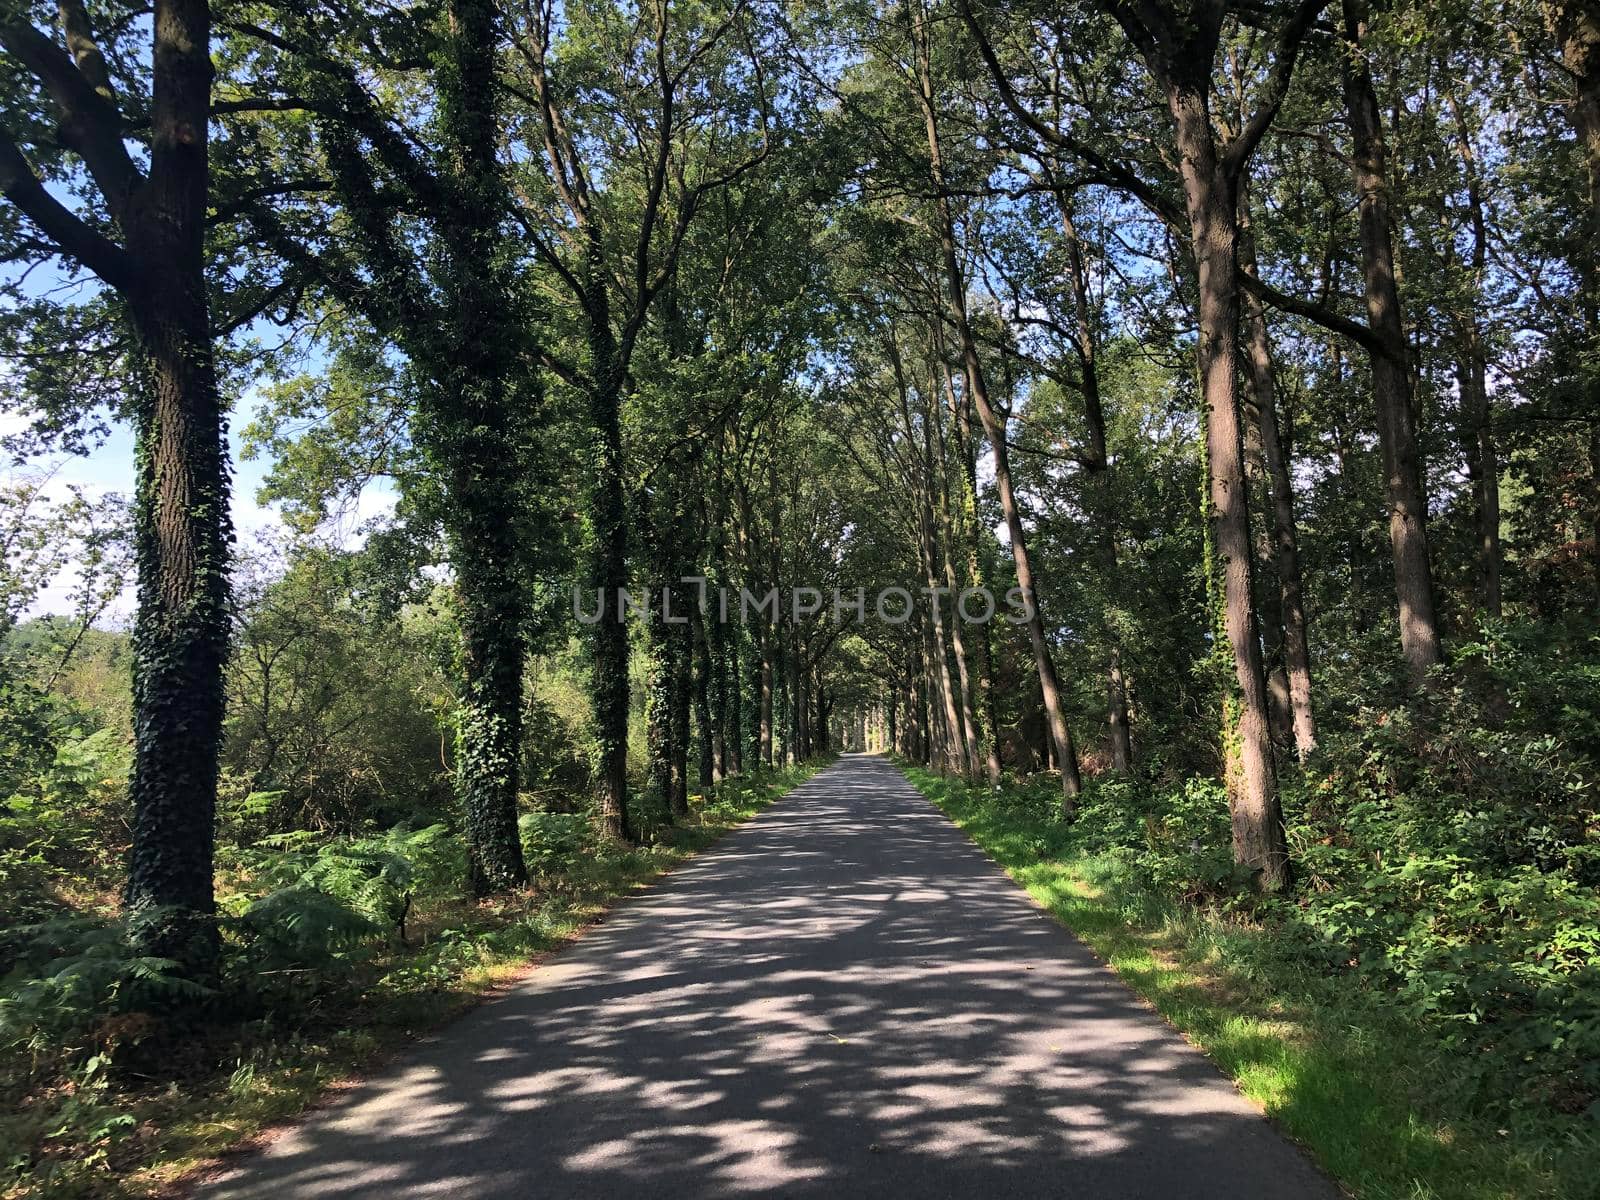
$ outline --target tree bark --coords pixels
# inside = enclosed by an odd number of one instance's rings
[[[673,803],[673,685],[675,673],[669,636],[663,622],[660,597],[653,593],[645,618],[648,673],[645,688],[645,733],[648,767],[647,787],[641,800],[647,807],[641,834],[646,833],[650,824],[670,819]]]
[[[194,978],[211,975],[220,943],[214,922],[213,861],[218,748],[224,709],[223,669],[228,641],[229,491],[223,423],[205,289],[203,241],[209,173],[206,133],[211,77],[208,8],[195,0],[157,0],[154,52],[152,162],[139,200],[121,221],[129,257],[141,265],[138,281],[124,293],[146,372],[136,404],[137,454],[135,541],[139,578],[134,650],[135,752],[130,790],[134,811],[133,844],[124,899],[130,934],[142,953],[175,960]]]
[[[124,902],[130,936],[142,954],[175,960],[193,978],[212,974],[220,944],[214,921],[213,864],[218,752],[224,709],[223,667],[228,649],[228,566],[231,535],[222,419],[200,261],[200,236],[204,215],[204,149],[198,149],[198,190],[176,181],[163,207],[174,220],[165,229],[129,230],[128,245],[150,255],[149,293],[129,295],[129,307],[145,365],[145,381],[136,402],[137,454],[135,529],[139,597],[133,637],[134,759],[129,790],[135,819]],[[204,18],[199,16],[199,46],[206,46]]]
[[[671,652],[671,764],[669,806],[674,820],[688,817],[690,719],[693,700],[693,646],[690,616],[697,601],[677,579],[679,572],[675,569],[672,581],[667,586],[673,598],[672,613],[684,622],[667,626],[667,637]]]
[[[773,766],[773,720],[774,694],[773,639],[771,633],[763,623],[760,634],[760,642],[758,702],[759,708],[759,759],[761,764],[769,768]]]
[[[603,599],[602,614],[593,631],[593,696],[596,726],[600,818],[606,836],[630,842],[637,836],[628,812],[627,749],[629,711],[628,638],[625,616],[618,595],[627,585],[627,513],[622,478],[622,448],[619,393],[614,387],[597,386],[590,390],[590,421],[597,442],[595,469],[590,485],[589,507],[592,524],[590,580]],[[591,342],[596,380],[610,376],[615,353],[607,318],[591,325]],[[605,282],[596,278],[590,298],[603,314],[607,306]]]
[[[432,444],[448,473],[451,504],[444,524],[460,593],[464,685],[457,726],[457,788],[465,814],[470,885],[480,895],[521,885],[528,879],[517,822],[527,604],[515,496],[504,485],[500,464],[520,449],[516,420],[520,397],[511,394],[512,357],[505,339],[485,334],[505,318],[507,287],[495,266],[506,195],[496,151],[499,129],[495,100],[496,12],[492,0],[451,0],[449,62],[439,73],[438,97],[453,185],[453,200],[439,227],[450,257],[445,300],[450,319],[450,353],[425,410],[419,442]]]
[[[1198,280],[1198,347],[1208,471],[1208,505],[1212,545],[1222,582],[1223,630],[1232,654],[1236,687],[1225,729],[1234,860],[1256,871],[1260,888],[1273,892],[1290,886],[1291,874],[1270,743],[1266,692],[1254,612],[1251,575],[1252,551],[1235,375],[1238,299],[1235,258],[1237,230],[1235,185],[1218,159],[1208,108],[1206,84],[1190,87],[1175,82],[1168,89]]]
[[[717,757],[713,734],[714,728],[712,694],[715,665],[711,647],[707,635],[705,614],[700,611],[699,600],[696,596],[690,602],[691,628],[694,650],[693,699],[697,757],[697,784],[702,790],[710,788],[717,779]]]
[[[1259,433],[1272,510],[1272,533],[1285,684],[1294,745],[1302,760],[1316,747],[1316,733],[1309,659],[1309,644],[1289,453],[1280,434],[1276,385],[1270,337],[1262,302],[1247,290],[1243,294],[1244,332],[1254,419]],[[1254,277],[1258,272],[1247,181],[1240,181],[1238,261],[1240,272]]]
[[[1374,398],[1385,476],[1401,647],[1413,680],[1419,682],[1444,658],[1437,624],[1426,528],[1426,502],[1413,405],[1413,391],[1394,263],[1387,155],[1375,89],[1361,50],[1367,27],[1367,0],[1342,0],[1346,53],[1340,57],[1347,114],[1352,136],[1352,166],[1357,194],[1365,296],[1369,325],[1384,349],[1370,356]]]

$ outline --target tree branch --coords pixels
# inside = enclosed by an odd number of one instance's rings
[[[60,121],[62,142],[82,157],[115,219],[122,220],[143,177],[122,142],[123,118],[113,101],[99,93],[61,48],[25,21],[11,19],[0,22],[0,45],[22,63],[48,91]]]
[[[94,229],[50,195],[14,141],[5,132],[0,132],[0,191],[54,242],[62,253],[82,264],[109,285],[120,291],[133,285],[137,278],[130,258],[122,248]]]

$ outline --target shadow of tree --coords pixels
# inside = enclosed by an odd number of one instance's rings
[[[1198,1053],[1146,1010],[1108,970],[1038,908],[881,758],[849,756],[606,921],[511,994],[471,1014],[396,1067],[208,1187],[213,1197],[410,1196],[717,1196],[732,1195],[1306,1197],[1338,1194]]]

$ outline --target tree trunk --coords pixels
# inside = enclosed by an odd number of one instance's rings
[[[515,358],[505,339],[486,335],[502,317],[507,286],[495,267],[506,195],[495,147],[499,132],[495,109],[496,8],[487,0],[454,0],[449,10],[451,64],[441,75],[438,100],[456,198],[439,226],[449,257],[446,297],[452,349],[435,389],[424,394],[425,419],[418,439],[440,459],[448,475],[450,501],[444,524],[459,595],[464,687],[457,718],[456,782],[465,817],[470,885],[480,895],[520,885],[528,879],[517,822],[527,604],[516,503],[503,484],[502,465],[523,457],[517,417],[523,398],[511,393]]]
[[[648,769],[647,789],[642,800],[646,807],[645,827],[639,833],[645,833],[648,825],[670,819],[673,801],[673,687],[675,672],[669,635],[662,619],[661,599],[652,593],[650,607],[645,618],[648,673],[645,688],[645,734]]]
[[[942,722],[945,733],[945,769],[965,777],[970,775],[967,749],[962,737],[962,729],[946,651],[944,619],[937,596],[933,557],[936,552],[932,545],[932,524],[926,492],[920,489],[915,501],[918,506],[918,554],[929,598],[929,650],[936,673],[935,679],[940,699]]]
[[[228,649],[231,522],[226,450],[204,276],[204,233],[210,174],[206,133],[212,75],[208,6],[199,0],[158,0],[154,12],[151,174],[121,223],[134,279],[118,284],[134,330],[142,370],[133,406],[137,443],[134,524],[138,603],[133,635],[134,759],[130,784],[133,841],[124,896],[129,934],[140,953],[175,960],[191,979],[213,977],[220,943],[214,919],[213,854],[219,743],[224,712],[223,668]]]
[[[697,784],[701,790],[710,789],[717,777],[716,751],[713,735],[714,723],[713,719],[712,690],[715,668],[711,647],[707,636],[705,615],[700,612],[699,601],[697,596],[689,601],[694,652],[693,700],[697,756]]]
[[[636,835],[628,814],[627,751],[629,710],[628,639],[625,617],[618,595],[627,583],[627,516],[622,480],[622,449],[618,392],[615,388],[601,385],[590,391],[590,417],[598,442],[598,454],[590,494],[593,545],[590,578],[603,600],[601,619],[593,627],[593,691],[598,751],[599,808],[604,832],[609,837],[631,841]],[[612,354],[609,330],[592,337],[596,353],[595,378],[603,379],[610,374]],[[603,311],[606,304],[604,281],[597,279],[591,293]]]
[[[811,696],[809,682],[809,670],[803,645],[797,645],[794,685],[795,705],[795,719],[794,758],[797,763],[805,760],[811,753],[812,723]]]
[[[1309,657],[1309,644],[1289,453],[1280,434],[1276,385],[1269,332],[1263,306],[1254,293],[1243,292],[1246,356],[1249,367],[1249,390],[1271,496],[1272,530],[1284,674],[1294,746],[1303,760],[1317,745]],[[1237,251],[1239,270],[1254,277],[1258,271],[1250,211],[1247,180],[1240,185],[1239,211],[1240,227]]]
[[[758,701],[759,722],[758,755],[761,764],[770,768],[773,764],[773,689],[774,685],[773,636],[763,622],[760,633]]]
[[[947,590],[950,609],[950,642],[956,669],[964,756],[962,773],[969,782],[977,782],[983,769],[978,729],[973,702],[973,687],[969,669],[958,603],[959,590],[953,559],[957,537],[952,517],[947,479],[947,459],[946,446],[940,425],[937,449],[937,462],[931,464],[929,484],[938,497],[937,528],[930,531],[931,552],[942,566],[942,579]],[[925,440],[939,421],[936,409],[930,400]]]
[[[124,899],[130,935],[141,953],[176,960],[191,977],[207,978],[214,970],[220,940],[214,922],[213,861],[218,752],[224,709],[223,667],[228,647],[229,493],[220,405],[198,251],[198,235],[204,212],[203,190],[185,221],[186,197],[179,196],[174,233],[189,233],[164,272],[151,278],[148,298],[129,298],[147,375],[134,413],[138,436],[135,525],[139,601],[133,636],[134,758],[130,789],[133,812],[133,842]]]
[[[709,568],[704,599],[706,610],[700,622],[700,636],[706,647],[709,674],[708,717],[711,759],[712,783],[719,783],[730,775],[733,764],[729,745],[737,746],[738,728],[736,711],[737,687],[730,689],[729,661],[730,649],[723,600],[727,579],[725,537],[727,513],[723,437],[719,432],[715,456],[714,505],[709,526]],[[737,680],[736,667],[732,678]]]
[[[1256,871],[1261,889],[1276,892],[1290,885],[1291,875],[1269,735],[1266,692],[1254,615],[1251,573],[1252,553],[1235,374],[1238,303],[1235,254],[1237,219],[1235,191],[1217,159],[1204,83],[1191,89],[1175,85],[1168,88],[1198,279],[1198,347],[1208,472],[1208,504],[1212,544],[1222,582],[1223,630],[1232,654],[1236,684],[1225,729],[1234,860]]]
[[[667,626],[667,637],[671,650],[671,764],[669,806],[674,819],[680,820],[688,816],[690,716],[693,699],[693,646],[690,617],[697,600],[688,594],[683,584],[676,581],[680,572],[674,569],[673,582],[667,585],[673,598],[672,614],[683,621]]]
[[[957,522],[957,533],[965,548],[966,586],[971,589],[987,590],[988,582],[980,554],[979,540],[983,535],[977,516],[976,448],[971,434],[969,406],[957,395],[950,374],[946,368],[946,389],[951,405],[960,471],[961,499]],[[977,625],[976,642],[978,654],[980,704],[984,758],[991,787],[999,786],[1002,770],[998,721],[994,691],[994,665],[989,623]]]
[[[1420,682],[1444,657],[1436,619],[1426,528],[1426,505],[1413,408],[1412,383],[1394,264],[1386,151],[1375,89],[1361,52],[1367,21],[1367,0],[1342,0],[1347,52],[1340,57],[1348,119],[1352,136],[1352,165],[1357,193],[1366,305],[1370,326],[1385,349],[1371,356],[1374,400],[1385,474],[1401,646],[1414,681]]]
[[[742,640],[739,629],[735,629],[725,634],[727,650],[726,687],[724,730],[725,769],[723,778],[742,774],[745,759],[744,706],[742,692],[743,681],[740,673]]]

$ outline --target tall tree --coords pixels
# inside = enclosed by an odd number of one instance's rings
[[[1236,134],[1220,145],[1210,109],[1216,60],[1231,6],[1226,0],[1198,0],[1180,12],[1107,0],[1100,7],[1116,21],[1138,53],[1168,111],[1197,286],[1198,360],[1204,416],[1212,545],[1222,577],[1222,627],[1232,655],[1236,689],[1227,704],[1224,737],[1227,746],[1235,860],[1257,872],[1261,888],[1272,891],[1288,887],[1291,876],[1272,753],[1267,697],[1252,585],[1252,548],[1236,376],[1236,344],[1239,322],[1238,191],[1243,172],[1287,94],[1302,41],[1327,0],[1300,0],[1278,32],[1255,107]],[[961,8],[1007,107],[1042,140],[1082,159],[1094,170],[1169,216],[1176,216],[1172,203],[1145,179],[1072,134],[1051,126],[1023,103],[967,0]]]
[[[523,712],[523,674],[531,609],[529,570],[544,557],[552,537],[538,432],[541,417],[535,322],[516,283],[515,246],[504,238],[511,202],[499,157],[505,122],[495,75],[505,35],[503,15],[492,0],[452,0],[436,13],[418,13],[374,31],[365,60],[331,54],[344,11],[270,7],[271,26],[232,16],[230,26],[258,47],[258,87],[285,91],[240,102],[234,110],[291,113],[277,159],[267,158],[254,174],[291,181],[259,190],[241,209],[266,244],[335,305],[352,309],[405,354],[414,397],[410,434],[425,464],[420,502],[442,526],[458,604],[460,694],[455,713],[455,782],[468,836],[469,881],[478,894],[514,887],[527,879],[516,814]],[[434,98],[421,129],[415,127],[405,99],[426,87]],[[328,177],[305,180],[286,154],[309,155]],[[300,202],[327,194],[335,210]],[[421,221],[428,254],[417,254],[417,221]],[[372,73],[386,73],[390,87],[372,87]],[[242,143],[267,150],[268,139],[252,136]],[[344,237],[326,238],[330,215]],[[310,144],[292,136],[309,125]]]
[[[1584,409],[1588,414],[1590,468],[1594,482],[1591,515],[1596,587],[1600,593],[1600,415],[1600,346],[1600,266],[1593,248],[1600,245],[1600,0],[1553,0],[1553,23],[1564,66],[1576,89],[1570,110],[1586,181],[1585,237],[1575,242],[1574,262],[1579,282],[1579,307],[1585,335],[1579,374]]]
[[[1409,353],[1401,311],[1392,240],[1393,217],[1389,157],[1377,98],[1365,54],[1370,15],[1366,0],[1342,0],[1342,16],[1345,53],[1341,58],[1341,72],[1353,152],[1351,162],[1357,193],[1361,253],[1368,323],[1375,342],[1371,365],[1379,441],[1383,454],[1401,647],[1414,679],[1419,680],[1443,660],[1426,531],[1427,507],[1416,425]]]
[[[210,175],[208,124],[212,82],[210,9],[205,0],[155,0],[149,51],[119,45],[118,52],[148,63],[148,96],[123,96],[110,68],[104,39],[121,37],[116,27],[97,26],[80,0],[63,0],[58,30],[41,31],[17,5],[0,15],[0,48],[29,91],[10,112],[33,111],[0,131],[0,190],[41,235],[31,253],[89,272],[118,296],[135,344],[130,411],[137,437],[135,531],[139,597],[134,633],[135,754],[131,783],[134,838],[124,899],[132,940],[145,953],[174,960],[198,976],[213,970],[219,943],[213,919],[214,822],[228,629],[230,520],[224,421],[205,275],[205,234]],[[92,197],[80,210],[62,200],[75,192]]]
[[[1308,632],[1291,469],[1279,423],[1277,379],[1264,303],[1253,292],[1243,294],[1243,342],[1248,369],[1246,417],[1259,439],[1271,514],[1271,547],[1277,595],[1276,616],[1280,631],[1283,687],[1296,751],[1304,759],[1316,746]],[[1259,277],[1248,182],[1240,180],[1238,268],[1247,277]]]
[[[760,166],[769,153],[767,84],[747,28],[751,15],[743,0],[711,9],[675,10],[662,0],[647,4],[637,19],[610,20],[611,7],[565,11],[550,0],[524,5],[515,33],[517,61],[509,84],[527,108],[516,132],[529,151],[518,190],[527,232],[571,312],[584,353],[580,359],[545,350],[545,364],[583,399],[594,442],[587,503],[590,529],[589,580],[605,607],[593,630],[593,678],[603,822],[611,836],[631,837],[627,802],[628,636],[616,596],[629,583],[629,521],[622,417],[634,355],[657,297],[672,280],[692,225],[706,199]],[[739,61],[748,61],[748,76],[739,76]],[[611,64],[626,64],[620,75],[610,72]],[[749,89],[735,94],[735,77]]]

